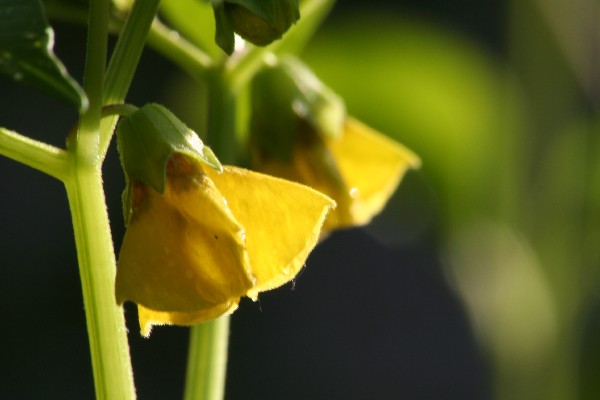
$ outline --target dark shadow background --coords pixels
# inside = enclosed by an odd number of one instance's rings
[[[371,230],[357,229],[333,234],[315,250],[295,284],[261,295],[259,302],[244,301],[233,316],[226,399],[490,399],[489,375],[484,356],[480,354],[459,301],[447,286],[438,258],[434,206],[424,205],[429,224],[417,226],[405,223],[403,237],[386,244],[377,241],[377,220]],[[68,206],[62,185],[36,171],[0,157],[0,371],[0,399],[80,399],[94,396],[83,308]],[[410,14],[453,28],[500,55],[503,50],[504,2],[467,0],[453,1],[344,1],[339,2],[330,18],[341,18],[366,9],[386,7],[389,13]],[[156,328],[149,340],[139,337],[135,308],[127,304],[126,311],[139,399],[176,399],[182,396],[188,334],[188,328]],[[0,76],[0,124],[59,146],[77,117],[72,110],[31,89],[23,88]],[[138,105],[164,97],[165,77],[173,72],[173,66],[151,51],[145,52],[128,101]],[[85,31],[69,25],[55,24],[57,53],[75,77],[82,77]],[[118,249],[123,233],[120,199],[123,181],[114,145],[105,166],[105,183],[115,242]],[[410,173],[394,201],[399,205],[419,203],[411,194],[431,191],[419,173]],[[389,217],[385,212],[379,219],[379,223]],[[436,196],[428,193],[425,204]]]

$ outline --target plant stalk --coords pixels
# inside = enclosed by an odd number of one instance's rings
[[[229,326],[230,319],[228,315],[196,326],[191,329],[184,400],[222,400],[224,396],[226,373]]]
[[[114,290],[116,268],[110,227],[106,209],[100,169],[78,164],[66,185],[73,222],[78,258],[92,362],[96,394],[96,399],[135,399],[135,391],[127,338],[127,332],[122,307],[118,306],[115,299]]]
[[[100,153],[100,126],[107,47],[110,2],[106,0],[92,0],[89,4],[88,37],[84,81],[84,89],[90,101],[90,107],[81,117],[77,133],[68,143],[70,173],[65,180],[65,184],[72,216],[90,347],[96,394],[97,399],[135,399],[135,392],[127,339],[127,332],[122,309],[115,301],[114,290],[116,265],[102,182],[101,170],[103,158]]]
[[[152,22],[155,18],[160,0],[136,0],[120,34],[116,45],[111,57],[104,82],[103,105],[122,103],[125,99],[140,59]],[[99,140],[100,156],[104,158],[112,137],[118,117],[116,115],[102,119],[101,132]]]

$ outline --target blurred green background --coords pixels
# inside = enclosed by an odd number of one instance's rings
[[[422,170],[409,173],[386,209],[369,227],[336,233],[318,246],[294,284],[263,295],[256,304],[245,300],[233,317],[226,399],[596,399],[600,397],[600,285],[600,166],[597,113],[600,88],[600,5],[596,0],[394,1],[342,1],[337,6],[302,56],[320,78],[345,98],[350,113],[413,149],[424,160]],[[3,315],[0,336],[0,399],[76,398],[93,398],[93,387],[72,232],[64,190],[58,182],[6,159],[0,159],[0,310]],[[148,341],[139,337],[134,306],[126,306],[139,399],[176,399],[182,395],[188,329],[157,327]],[[76,117],[75,112],[35,91],[0,77],[0,125],[61,146]],[[132,103],[165,102],[192,125],[195,115],[180,87],[192,87],[184,74],[151,50],[145,52],[128,101]],[[86,31],[73,25],[56,23],[56,52],[76,78],[81,77]],[[105,165],[105,180],[115,242],[118,248],[124,231],[119,203],[123,179],[114,147]]]

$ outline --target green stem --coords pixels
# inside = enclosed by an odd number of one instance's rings
[[[220,400],[224,398],[224,393],[226,373],[228,339],[229,333],[229,315],[195,326],[191,329],[184,400]]]
[[[106,75],[103,104],[117,104],[123,102],[128,91],[141,56],[147,36],[157,11],[160,0],[137,0],[134,4],[120,35],[111,58]],[[105,156],[118,118],[115,114],[102,120],[99,148],[101,157]]]
[[[4,128],[0,128],[0,154],[23,164],[27,165],[62,181],[65,180],[68,173],[68,153],[62,149],[34,140]]]
[[[237,146],[236,142],[237,138],[237,112],[238,94],[229,81],[221,68],[214,68],[207,71],[203,77],[203,81],[206,85],[208,102],[207,113],[206,138],[207,144],[216,154],[222,164],[233,164],[236,158]]]
[[[126,329],[122,308],[117,305],[114,297],[115,261],[109,222],[106,208],[101,175],[102,159],[99,155],[99,134],[103,91],[104,71],[106,63],[109,12],[110,4],[109,0],[91,0],[89,11],[87,53],[84,80],[84,88],[90,101],[90,108],[81,118],[77,134],[69,143],[68,149],[71,173],[64,179],[72,216],[90,347],[96,394],[97,399],[135,399],[135,394]]]
[[[135,399],[135,392],[127,339],[127,332],[122,308],[116,304],[114,290],[116,267],[108,217],[106,209],[100,168],[76,166],[73,176],[67,181],[66,186],[73,222],[84,301],[97,399]]]
[[[171,30],[159,21],[155,20],[152,25],[148,38],[148,43],[155,49],[170,60],[174,62],[191,76],[195,77],[212,66],[213,62],[209,56],[193,44],[182,37],[175,31]]]

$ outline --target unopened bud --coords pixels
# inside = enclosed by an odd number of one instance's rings
[[[233,51],[234,43],[234,32],[246,40],[256,45],[265,46],[280,38],[300,17],[297,0],[228,0],[224,1],[213,1],[217,29],[216,38],[217,44],[230,55]]]

